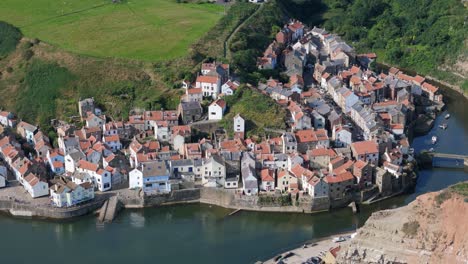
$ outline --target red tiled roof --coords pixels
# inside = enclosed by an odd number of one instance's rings
[[[84,160],[80,160],[78,163],[78,167],[85,170],[93,171],[97,171],[98,169],[98,165]]]
[[[198,76],[196,80],[196,82],[208,83],[215,84],[218,82],[218,77],[216,76],[205,76],[201,75],[203,76]]]
[[[352,181],[354,180],[354,176],[348,171],[347,171],[345,172],[344,172],[335,176],[329,175],[325,177],[326,182],[331,183],[338,183],[348,181]]]
[[[376,143],[372,141],[361,141],[359,142],[355,142],[351,144],[352,150],[353,148],[357,155],[363,155],[373,153],[378,153],[378,148]]]
[[[262,181],[274,181],[274,171],[269,169],[262,169],[260,174],[261,176]]]

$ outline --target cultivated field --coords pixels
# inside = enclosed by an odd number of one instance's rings
[[[180,4],[173,0],[123,0],[119,3],[113,3],[109,0],[0,0],[0,19],[8,22],[20,28],[27,37],[36,38],[58,46],[70,51],[100,57],[116,57],[152,61],[162,60],[180,57],[186,54],[189,45],[198,39],[213,26],[223,15],[223,6],[213,4]]]

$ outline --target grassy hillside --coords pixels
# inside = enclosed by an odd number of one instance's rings
[[[239,113],[246,121],[246,125],[247,135],[265,135],[265,131],[264,128],[277,129],[285,129],[285,123],[284,119],[286,116],[286,111],[278,105],[270,98],[250,88],[243,86],[241,86],[233,96],[225,97],[227,104],[229,107],[228,112],[224,117],[222,123],[225,128],[229,133],[233,133],[233,117]]]
[[[162,107],[174,109],[177,104],[180,91],[168,88],[149,70],[151,66],[144,63],[135,63],[113,59],[101,59],[77,55],[66,52],[49,44],[23,39],[12,53],[0,60],[0,108],[15,111],[22,119],[45,126],[52,117],[70,121],[77,115],[77,99],[87,97],[94,97],[109,115],[118,119],[127,117],[129,111],[133,108],[158,109]]]
[[[43,0],[1,0],[0,5],[0,18],[20,28],[25,36],[31,38],[37,38],[66,50],[78,53],[101,57],[111,57],[126,58],[150,61],[166,60],[186,55],[188,47],[197,40],[216,24],[223,15],[224,8],[220,5],[206,4],[178,3],[174,0],[153,0],[123,1],[114,4],[111,0],[91,0],[69,1]]]

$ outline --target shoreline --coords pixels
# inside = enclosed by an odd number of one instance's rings
[[[335,246],[339,246],[350,241],[348,240],[338,243],[332,241],[333,238],[339,236],[346,236],[351,235],[356,232],[342,232],[320,238],[308,240],[304,241],[303,245],[298,247],[293,248],[274,255],[274,257],[264,261],[260,261],[261,263],[266,264],[273,264],[277,263],[276,259],[281,256],[284,256],[290,253],[294,253],[290,257],[283,259],[283,263],[302,263],[315,256],[318,256],[320,252],[325,251],[329,251],[329,249]],[[303,248],[305,244],[307,247]]]

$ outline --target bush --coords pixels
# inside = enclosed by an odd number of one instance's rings
[[[435,201],[438,206],[439,206],[444,203],[444,202],[452,197],[452,193],[450,191],[446,190],[444,190],[435,197]]]
[[[19,29],[5,22],[1,21],[0,22],[0,57],[3,57],[9,54],[15,50],[18,44],[22,37],[22,35]]]
[[[412,221],[410,222],[404,223],[403,226],[402,230],[407,236],[412,237],[416,235],[418,230],[420,226],[418,222],[416,221]]]

